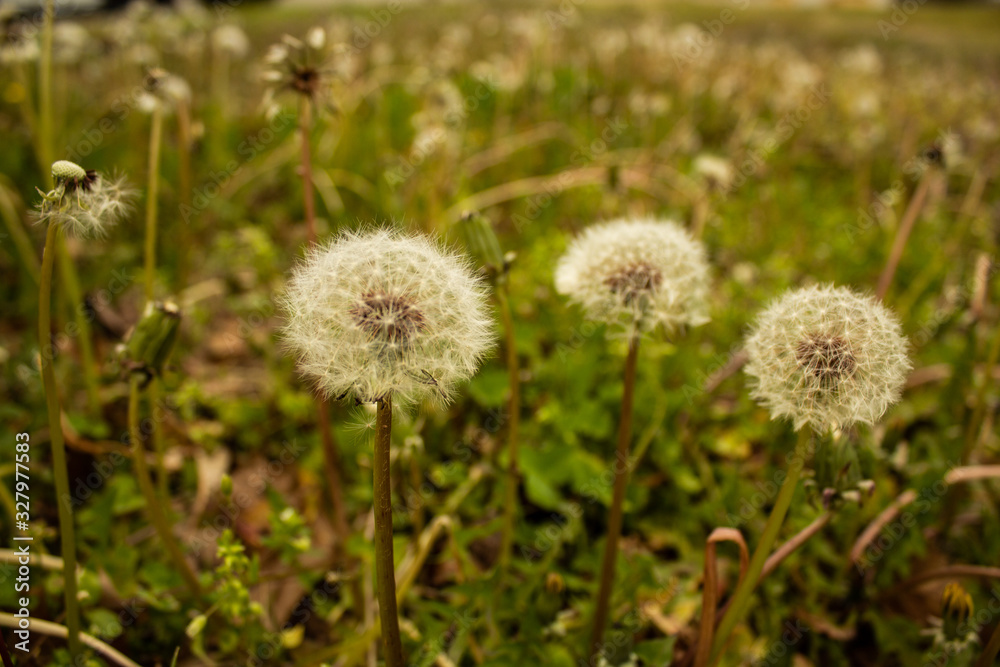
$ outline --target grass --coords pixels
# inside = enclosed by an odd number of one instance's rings
[[[914,368],[901,399],[878,424],[817,445],[775,539],[775,548],[805,531],[809,538],[760,579],[719,663],[846,665],[921,665],[943,649],[930,617],[956,618],[940,597],[949,581],[961,582],[980,613],[961,629],[978,638],[948,664],[971,664],[997,642],[998,486],[992,468],[998,455],[996,222],[1000,92],[1000,16],[990,6],[922,6],[885,39],[881,31],[891,12],[612,2],[582,3],[571,10],[517,3],[347,7],[319,19],[312,7],[253,5],[225,14],[248,32],[250,51],[229,57],[226,86],[220,86],[211,39],[215,15],[156,11],[86,21],[85,55],[66,59],[58,29],[52,81],[56,157],[145,183],[150,121],[139,106],[143,52],[191,85],[190,122],[165,112],[155,215],[157,297],[175,297],[184,315],[179,341],[154,394],[132,392],[129,363],[116,349],[144,310],[142,221],[137,214],[103,240],[68,240],[88,305],[54,292],[52,328],[80,568],[82,631],[141,664],[205,664],[356,665],[378,650],[371,484],[376,415],[368,406],[331,402],[349,536],[332,521],[315,398],[278,342],[278,296],[307,243],[295,96],[283,93],[274,119],[263,115],[259,64],[271,42],[324,24],[337,73],[309,132],[318,239],[377,220],[462,243],[456,222],[466,209],[481,207],[510,263],[501,295],[512,321],[504,342],[449,408],[396,411],[391,438],[392,512],[402,650],[408,664],[577,665],[589,647],[610,502],[627,342],[585,319],[554,290],[551,270],[573,236],[592,223],[620,216],[657,215],[702,228],[714,274],[709,323],[678,337],[646,336],[636,370],[631,469],[605,639],[611,664],[693,665],[702,599],[730,601],[740,573],[734,547],[714,544],[720,594],[702,595],[707,540],[715,528],[737,529],[752,553],[762,536],[796,437],[751,400],[740,364],[741,341],[757,312],[788,288],[824,281],[874,292],[920,176],[911,168],[929,146],[953,134],[960,147],[933,176],[885,299],[903,323]],[[37,265],[46,230],[30,226],[30,211],[49,169],[35,158],[36,63],[4,60],[0,91],[0,193],[5,221],[0,283],[0,402],[6,443],[21,431],[31,435],[31,522],[35,553],[56,553],[59,537],[46,399],[37,365]],[[128,443],[130,407],[162,436],[164,474],[136,483]],[[64,623],[62,560],[33,563],[30,606],[38,619]],[[154,480],[201,597],[147,520],[142,491],[154,496]],[[74,314],[82,307],[92,326],[101,412],[90,411]],[[58,629],[49,628],[15,664],[70,664]],[[510,494],[507,451],[517,451],[516,513],[508,563],[498,572]],[[693,49],[685,22],[705,27],[728,7],[735,17],[718,36]],[[520,369],[517,447],[508,442],[510,364]],[[391,17],[364,46],[354,38],[381,9]],[[704,157],[722,158],[730,176],[710,176]],[[17,607],[14,586],[3,584],[0,607]],[[13,459],[3,458],[3,485],[13,489]]]

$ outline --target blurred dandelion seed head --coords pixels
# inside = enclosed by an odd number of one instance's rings
[[[872,424],[897,400],[910,365],[907,356],[907,342],[894,315],[873,298],[830,285],[791,290],[771,304],[758,318],[746,343],[749,360],[745,371],[752,377],[752,396],[771,411],[773,418],[790,418],[797,430],[808,424],[820,432],[832,427],[843,428],[858,422]]]
[[[709,270],[704,247],[676,223],[651,219],[628,220],[622,219],[591,227],[575,239],[557,265],[555,280],[557,290],[582,306],[589,318],[611,324],[619,323],[636,324],[647,330],[661,325],[668,331],[687,325],[695,326],[706,322]]]
[[[291,91],[321,105],[328,105],[332,102],[333,86],[337,71],[332,62],[332,49],[329,45],[325,30],[315,26],[307,34],[303,41],[286,34],[280,42],[271,46],[263,60],[264,70],[260,78],[269,86],[265,91],[264,104],[267,115],[272,118],[279,112],[277,98],[281,92]]]
[[[390,394],[404,405],[428,398],[447,403],[455,384],[471,377],[494,342],[493,323],[487,304],[487,291],[465,260],[438,247],[427,238],[384,229],[344,233],[326,247],[312,251],[306,261],[294,271],[283,299],[287,319],[283,333],[288,348],[298,356],[300,372],[314,381],[318,389],[330,398],[349,397],[369,403]]]

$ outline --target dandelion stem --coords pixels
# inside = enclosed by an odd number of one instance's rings
[[[61,423],[61,413],[54,369],[54,352],[51,342],[51,298],[55,251],[60,227],[55,224],[49,224],[42,259],[39,301],[39,329],[40,363],[47,405],[54,478],[56,490],[63,567],[66,619],[70,654],[74,660],[81,655],[80,632],[80,619],[77,596],[75,532],[68,475],[67,459]]]
[[[316,242],[315,217],[315,206],[313,190],[310,137],[311,123],[311,101],[304,96],[300,99],[299,116],[299,126],[301,137],[301,148],[302,160],[301,169],[303,182],[304,210],[308,244],[312,247]]]
[[[397,608],[394,563],[390,463],[390,451],[392,416],[391,395],[378,400],[374,455],[373,474],[377,592],[382,633],[387,667],[403,667],[403,661]]]
[[[786,476],[767,521],[761,538],[755,550],[745,577],[737,589],[719,625],[713,642],[712,653],[709,665],[715,665],[721,657],[732,631],[745,614],[752,594],[761,579],[761,575],[793,498],[796,487],[805,463],[805,458],[812,433],[810,426],[805,426],[800,430],[797,446]]]
[[[162,132],[162,112],[158,105],[152,112],[149,145],[148,177],[146,211],[145,268],[145,277],[144,294],[147,302],[152,301],[154,297],[156,256],[157,214],[159,179],[160,151]]]
[[[520,373],[507,282],[497,290],[497,298],[500,308],[504,331],[506,350],[506,360],[509,379],[508,420],[508,451],[507,474],[501,549],[499,562],[501,575],[506,573],[509,568],[513,543],[515,521],[518,509],[517,494],[519,481],[518,451],[520,411]]]
[[[629,474],[629,450],[637,359],[640,338],[637,332],[633,332],[629,345],[624,374],[624,387],[617,445],[613,468],[615,476],[612,502],[608,523],[608,530],[605,545],[590,648],[588,664],[595,664],[594,659],[601,654],[605,627],[608,619],[611,594],[614,578],[619,539],[622,531],[624,498]]]
[[[201,586],[195,573],[186,559],[174,536],[170,523],[160,504],[146,462],[146,453],[139,424],[139,416],[140,376],[134,375],[130,382],[128,409],[128,424],[130,444],[138,484],[145,500],[149,517],[175,565],[193,594],[200,597],[202,593]]]
[[[99,415],[100,407],[98,391],[98,379],[91,337],[91,329],[82,307],[83,299],[79,279],[63,237],[57,236],[54,252],[58,256],[60,276],[66,296],[72,305],[74,320],[77,330],[89,409],[93,415]],[[52,56],[55,10],[55,0],[45,0],[44,19],[38,78],[39,111],[38,136],[36,144],[37,156],[49,189],[55,184],[49,167],[52,163],[54,136],[52,92]]]
[[[83,295],[78,275],[68,250],[64,236],[60,235],[56,242],[56,258],[59,264],[59,271],[63,288],[72,307],[72,313],[78,333],[76,337],[79,344],[80,357],[89,410],[94,417],[100,415],[100,402],[98,390],[99,382],[89,323],[85,312]]]
[[[145,269],[144,294],[147,302],[153,301],[155,293],[156,243],[157,237],[159,175],[163,117],[161,109],[158,104],[152,113],[149,146],[148,178],[146,210]],[[165,444],[157,420],[152,418],[150,425],[156,459],[157,475],[160,496],[165,502],[168,496],[167,479],[164,462]],[[160,389],[157,378],[153,378],[149,388],[150,401],[155,411],[160,403]]]
[[[187,211],[191,211],[192,187],[192,174],[191,151],[192,147],[191,108],[188,100],[180,100],[177,107],[178,135],[178,180],[181,209]],[[187,286],[190,265],[189,254],[194,245],[190,240],[190,222],[182,222],[177,228],[179,233],[180,249],[177,265],[177,279],[176,283],[178,291]]]

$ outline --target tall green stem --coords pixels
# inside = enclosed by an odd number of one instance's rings
[[[42,259],[39,301],[39,330],[40,362],[46,399],[51,443],[53,471],[56,490],[63,567],[67,630],[70,654],[75,661],[81,655],[80,630],[80,619],[77,595],[75,536],[66,453],[61,424],[61,413],[53,363],[54,351],[51,344],[51,296],[55,249],[59,231],[59,225],[49,224]]]
[[[497,294],[504,330],[506,350],[506,359],[509,381],[508,420],[508,451],[507,474],[502,535],[502,543],[499,561],[501,573],[505,573],[509,567],[513,542],[515,521],[518,509],[517,494],[519,479],[518,454],[520,410],[520,375],[513,322],[507,286],[505,282],[498,290]]]
[[[163,124],[163,114],[161,108],[157,105],[152,112],[149,145],[145,230],[144,273],[144,295],[147,302],[151,302],[155,295],[156,248],[157,240],[159,174]],[[168,482],[164,464],[165,446],[158,420],[154,418],[150,422],[152,430],[151,434],[156,460],[157,476],[160,496],[165,502],[168,496]],[[154,411],[159,409],[161,395],[158,378],[152,378],[149,388],[150,402]],[[188,248],[182,248],[182,252],[186,252]]]
[[[181,206],[184,210],[190,211],[192,198],[192,137],[191,120],[192,111],[189,101],[180,101],[177,107],[178,133],[178,155],[179,165],[178,172],[179,198]],[[177,228],[179,243],[182,251],[178,252],[176,290],[179,291],[187,286],[189,280],[191,237],[191,226],[197,218],[193,217],[186,223],[182,222]]]
[[[57,238],[56,253],[62,285],[67,298],[71,304],[80,352],[82,369],[89,409],[93,416],[100,416],[99,383],[89,321],[85,312],[83,294],[77,273],[64,238]]]
[[[131,380],[128,407],[128,423],[130,444],[137,481],[145,500],[149,517],[175,565],[193,594],[200,597],[202,593],[201,586],[195,573],[186,559],[175,538],[169,520],[164,512],[156,493],[145,459],[146,453],[139,425],[139,415],[140,377],[134,376]]]
[[[380,618],[387,667],[403,667],[403,661],[397,609],[394,562],[390,464],[390,452],[392,417],[391,395],[387,395],[378,401],[377,408],[373,472],[376,576]]]
[[[154,299],[156,256],[157,226],[157,213],[159,181],[160,150],[162,134],[162,112],[158,105],[152,112],[149,146],[148,176],[146,215],[146,232],[144,261],[145,265],[145,277],[144,294],[147,302]]]
[[[301,166],[303,182],[304,210],[308,244],[312,247],[316,242],[315,217],[315,204],[313,190],[313,182],[311,170],[311,149],[310,142],[311,120],[311,100],[303,95],[300,99],[299,116],[299,125],[301,144]]]
[[[55,7],[55,0],[45,0],[39,69],[39,122],[38,126],[39,134],[38,150],[41,169],[47,173],[52,162],[53,131],[52,88],[51,84],[52,76],[52,52],[54,29]],[[51,176],[49,183],[51,187]]]
[[[608,523],[608,529],[603,556],[600,582],[597,599],[589,656],[591,664],[597,656],[601,655],[604,633],[609,613],[609,606],[614,578],[619,541],[622,529],[624,500],[629,474],[629,452],[637,359],[640,337],[634,331],[630,339],[624,374],[624,389],[616,452],[613,467],[615,475],[612,503]]]
[[[55,0],[46,0],[44,10],[41,51],[38,75],[39,116],[36,146],[38,160],[49,189],[54,185],[49,167],[53,161],[54,130],[52,94],[52,51],[55,11]],[[63,238],[59,236],[56,240],[55,251],[59,261],[60,276],[66,296],[72,305],[74,320],[77,330],[89,409],[95,415],[99,414],[98,378],[91,336],[90,324],[82,308],[83,298],[78,276]]]
[[[721,657],[730,635],[746,613],[750,598],[760,580],[764,566],[775,542],[794,495],[803,468],[812,432],[811,428],[807,426],[800,430],[797,445],[784,481],[779,492],[745,576],[736,591],[717,629],[713,643],[710,665],[715,665]]]

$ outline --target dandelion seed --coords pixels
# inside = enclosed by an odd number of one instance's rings
[[[454,384],[471,376],[493,343],[493,323],[487,307],[485,288],[465,261],[442,250],[425,238],[378,228],[368,232],[346,232],[328,246],[314,251],[293,274],[283,301],[288,319],[283,334],[288,347],[298,355],[300,369],[328,398],[349,397],[371,403],[390,394],[406,404],[430,397],[446,402]]]
[[[749,358],[746,371],[753,379],[752,395],[770,410],[773,418],[790,418],[797,430],[808,424],[821,433],[833,426],[843,428],[857,422],[873,424],[899,397],[903,381],[910,366],[906,353],[907,343],[893,314],[872,298],[832,286],[819,286],[790,291],[771,305],[758,319],[746,345]]]
[[[645,330],[661,325],[670,332],[684,325],[696,326],[707,321],[706,306],[709,271],[703,246],[672,221],[642,220],[619,220],[589,228],[573,242],[557,266],[555,279],[557,290],[582,306],[590,318],[609,323],[635,323]]]

